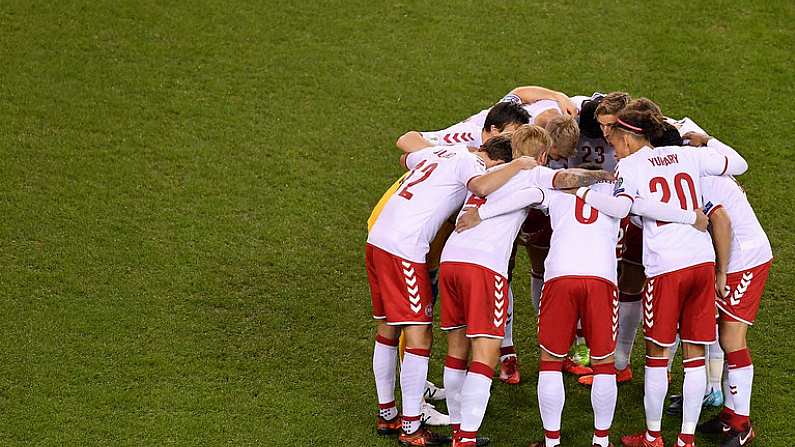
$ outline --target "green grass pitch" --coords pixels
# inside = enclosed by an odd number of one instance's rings
[[[689,116],[746,155],[752,168],[741,179],[773,244],[776,259],[759,317],[750,337],[756,372],[753,407],[759,446],[795,446],[794,248],[793,101],[795,97],[795,3],[788,1],[537,2],[291,1],[7,1],[0,2],[0,441],[0,445],[146,445],[388,446],[396,443],[374,435],[375,396],[371,368],[373,333],[363,261],[367,214],[385,189],[400,172],[394,141],[405,130],[441,128],[483,108],[517,85],[542,85],[576,95],[618,89],[656,100],[671,117]],[[517,267],[517,342],[525,380],[518,388],[495,383],[483,430],[499,446],[520,446],[541,434],[535,389],[537,357],[525,255]],[[565,445],[587,445],[592,425],[588,392],[569,378],[563,428]],[[642,382],[621,386],[613,436],[642,428]],[[440,383],[445,341],[438,331],[429,378]],[[665,436],[671,442],[680,422],[665,418]],[[635,354],[635,375],[642,377],[639,349]],[[700,446],[717,445],[700,437]]]

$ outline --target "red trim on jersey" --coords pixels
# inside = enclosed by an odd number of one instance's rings
[[[719,175],[723,176],[726,172],[728,168],[728,165],[729,161],[727,156],[724,156],[725,161],[724,168],[721,174]]]
[[[469,189],[469,184],[472,180],[481,176],[483,174],[478,174],[468,179],[466,183],[466,188]]]
[[[723,207],[723,206],[719,204],[719,205],[714,206],[707,214],[708,217],[712,215],[712,213],[718,209]]]
[[[621,197],[621,196],[629,198],[634,204],[634,197],[631,196],[631,195],[624,193],[620,193],[615,197]]]

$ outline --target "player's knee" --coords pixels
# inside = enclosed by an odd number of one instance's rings
[[[404,328],[404,332],[406,340],[406,344],[407,348],[430,349],[432,341],[432,331],[430,325],[412,325]]]

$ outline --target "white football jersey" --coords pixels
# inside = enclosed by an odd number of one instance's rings
[[[467,186],[469,181],[485,172],[485,164],[481,158],[467,150],[465,144],[454,147],[433,147],[409,154],[406,163],[411,172],[403,181],[399,189],[390,197],[369,233],[367,242],[388,252],[413,262],[425,263],[430,243],[445,220],[460,208],[467,194]]]
[[[482,130],[488,110],[487,109],[467,119],[442,130],[420,132],[424,138],[435,145],[442,146],[464,144],[474,147],[480,147],[482,144]]]
[[[617,261],[616,252],[620,230],[620,220],[599,212],[574,195],[553,190],[548,191],[544,206],[548,207],[551,225],[553,229],[549,252],[544,264],[544,282],[563,276],[587,276],[603,278],[615,284],[617,283]],[[591,189],[609,194],[613,191],[613,183],[596,183]]]
[[[704,211],[708,214],[719,207],[723,207],[730,217],[732,230],[732,240],[728,268],[728,273],[744,271],[770,261],[773,256],[769,241],[750,204],[742,187],[731,177],[702,177],[702,191],[704,203]]]
[[[724,174],[728,163],[728,158],[711,148],[699,148],[674,146],[653,148],[647,146],[619,161],[616,170],[616,182],[614,195],[625,195],[633,199],[637,196],[642,198],[675,204],[686,210],[693,210],[702,206],[701,177]],[[699,231],[691,225],[659,222],[653,219],[643,218],[643,262],[648,278],[707,262],[714,262],[715,256],[711,239],[708,233]]]
[[[610,172],[614,171],[618,161],[615,154],[615,149],[603,137],[595,138],[590,138],[581,134],[577,144],[576,152],[568,161],[568,166],[573,167],[577,167],[584,164],[597,165],[600,169],[605,170]]]
[[[508,276],[508,264],[516,236],[527,215],[528,209],[524,207],[511,212],[484,219],[475,227],[459,233],[453,232],[447,241],[441,254],[441,261],[462,262],[483,266],[504,276]],[[531,170],[520,171],[505,184],[485,198],[470,194],[459,216],[468,207],[514,200],[517,192],[533,188],[538,198],[538,203],[542,202],[545,192],[540,188],[551,188],[554,171],[543,167],[538,167]],[[498,165],[490,170],[502,169],[506,165]]]

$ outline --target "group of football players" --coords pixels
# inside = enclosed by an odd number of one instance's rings
[[[630,356],[638,327],[642,321],[646,346],[644,385],[645,431],[620,438],[625,447],[662,447],[661,422],[670,376],[668,369],[677,345],[681,342],[685,381],[678,404],[683,418],[676,446],[695,446],[695,432],[721,436],[721,447],[750,445],[755,436],[749,417],[753,367],[745,333],[754,321],[772,261],[771,245],[735,177],[747,171],[747,163],[733,148],[708,135],[690,119],[675,121],[664,116],[656,103],[621,92],[572,97],[541,87],[518,87],[488,109],[439,132],[407,132],[396,141],[406,173],[383,195],[370,218],[366,251],[366,267],[377,328],[373,364],[379,410],[375,429],[382,435],[397,435],[400,445],[481,446],[489,440],[477,434],[486,411],[496,364],[500,365],[500,380],[511,385],[521,381],[512,337],[513,293],[510,286],[517,246],[526,246],[531,263],[531,291],[538,318],[539,374],[537,391],[544,437],[530,447],[561,446],[561,419],[565,398],[562,371],[580,374],[580,382],[590,386],[594,415],[593,446],[607,447],[617,398],[617,383],[632,380]],[[448,338],[443,380],[452,438],[429,430],[422,420],[437,290],[441,303],[441,326]],[[698,425],[703,402],[717,390],[724,403],[719,415]],[[399,412],[394,399],[398,362],[402,404]],[[707,365],[711,383],[722,379],[722,389],[708,388]],[[717,360],[726,357],[725,365],[707,360],[706,353]]]

